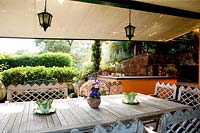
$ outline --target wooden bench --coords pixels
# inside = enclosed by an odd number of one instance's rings
[[[10,102],[17,102],[30,101],[34,101],[40,99],[60,99],[67,98],[68,94],[68,87],[66,83],[58,84],[60,83],[53,84],[51,83],[47,85],[43,84],[39,85],[37,84],[29,85],[31,84],[22,85],[20,84],[16,86],[12,85],[8,86],[7,91],[7,100]]]

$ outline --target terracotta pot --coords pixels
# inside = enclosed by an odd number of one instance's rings
[[[88,103],[91,108],[97,109],[99,106],[101,102],[101,99],[100,98],[98,99],[90,97],[88,97],[87,100]]]
[[[103,70],[102,73],[102,75],[108,76],[110,73],[109,71],[105,70]]]

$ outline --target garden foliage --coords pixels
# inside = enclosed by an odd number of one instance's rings
[[[71,55],[62,53],[43,53],[45,54],[29,55],[4,55],[0,55],[0,64],[6,64],[7,68],[7,69],[12,68],[26,66],[40,66],[51,67],[55,66],[60,67],[65,67],[63,66],[69,67],[73,66],[73,59]]]
[[[76,77],[79,75],[79,71],[76,68],[72,67],[53,67],[49,68],[42,66],[39,66],[35,67],[18,67],[9,69],[4,71],[0,73],[0,78],[6,87],[10,85],[11,84],[15,85],[19,84],[23,84],[28,81],[31,80],[45,79],[50,80],[57,80],[58,82],[62,82],[71,81]]]

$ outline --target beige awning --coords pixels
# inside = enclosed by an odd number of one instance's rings
[[[37,13],[44,11],[44,0],[0,0],[0,37],[11,37],[34,38],[47,38],[70,39],[85,39],[120,40],[127,40],[125,34],[124,27],[128,25],[128,17],[129,11],[128,9],[104,5],[100,5],[80,2],[65,0],[48,0],[47,7],[47,11],[53,15],[52,25],[48,28],[46,32],[40,27],[37,16]],[[134,40],[153,41],[166,41],[181,35],[197,28],[200,27],[200,20],[196,19],[186,18],[167,15],[157,13],[153,13],[135,10],[132,10],[132,23],[136,28]],[[152,3],[176,8],[198,12],[200,12],[200,7],[199,9],[200,1],[198,0],[136,0],[139,1],[148,2]]]

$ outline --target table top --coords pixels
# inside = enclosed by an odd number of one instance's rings
[[[138,93],[137,98],[140,104],[136,105],[131,105],[122,103],[123,95],[117,95],[101,96],[101,103],[98,109],[94,109],[90,108],[88,104],[86,99],[82,98],[60,99],[53,101],[53,105],[56,109],[55,113],[48,115],[39,115],[32,112],[36,103],[32,101],[28,102],[4,103],[0,104],[0,132],[45,132],[43,131],[52,132],[56,132],[60,131],[60,132],[68,130],[75,128],[90,127],[100,124],[113,123],[118,120],[130,120],[136,118],[143,119],[155,116],[161,115],[168,110],[169,112],[179,110],[184,108],[188,108],[189,106],[184,105],[169,101],[156,98],[147,95],[139,94]]]

